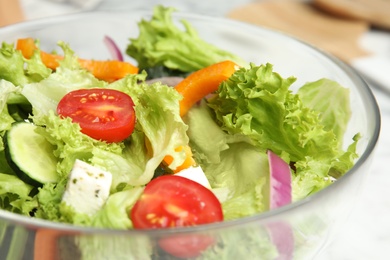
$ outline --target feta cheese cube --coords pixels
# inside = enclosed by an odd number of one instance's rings
[[[200,166],[195,167],[191,166],[191,167],[184,169],[177,173],[175,175],[187,178],[200,184],[209,189],[211,189],[211,186],[205,174]]]
[[[205,174],[200,166],[196,167],[190,167],[181,171],[180,172],[175,174],[175,175],[187,178],[198,183],[211,190],[221,203],[225,202],[229,197],[229,189],[225,187],[212,189],[210,184]]]
[[[99,211],[108,198],[112,181],[112,174],[97,168],[87,163],[77,159],[70,173],[69,179],[63,196],[62,201],[71,206],[78,212],[92,215]]]

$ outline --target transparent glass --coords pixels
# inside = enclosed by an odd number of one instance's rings
[[[0,253],[7,259],[162,259],[172,259],[156,246],[163,241],[185,248],[203,241],[211,239],[214,243],[205,259],[294,259],[311,259],[322,251],[337,233],[341,232],[347,217],[357,199],[369,170],[370,163],[378,138],[380,126],[380,113],[375,100],[368,86],[355,71],[345,64],[309,45],[284,34],[266,29],[221,18],[214,18],[182,13],[174,14],[175,21],[186,19],[196,28],[203,39],[257,64],[270,62],[283,77],[295,76],[299,79],[292,85],[297,87],[308,81],[313,81],[323,77],[333,79],[351,90],[352,118],[345,138],[350,140],[355,133],[360,132],[363,137],[357,150],[361,155],[356,164],[347,174],[329,187],[303,200],[266,213],[233,221],[188,228],[147,231],[128,230],[124,231],[83,228],[36,219],[32,219],[0,210]],[[38,20],[0,28],[0,41],[12,42],[21,37],[33,37],[40,38],[42,49],[54,49],[58,40],[67,41],[81,58],[105,59],[111,57],[102,40],[106,34],[114,39],[123,51],[131,38],[136,37],[138,33],[137,23],[143,18],[147,18],[152,15],[147,11],[122,12],[95,12]],[[42,247],[42,240],[48,245]],[[78,244],[81,250],[73,245]]]

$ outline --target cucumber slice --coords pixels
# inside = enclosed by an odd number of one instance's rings
[[[35,186],[42,186],[42,184],[48,183],[57,182],[59,177],[56,171],[57,159],[53,154],[54,146],[50,143],[42,136],[35,131],[38,126],[27,122],[20,122],[18,123],[14,123],[9,131],[5,135],[5,155],[9,165],[20,179],[29,184]]]

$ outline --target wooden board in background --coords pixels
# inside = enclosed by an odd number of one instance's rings
[[[317,9],[311,5],[297,1],[258,1],[237,8],[228,13],[228,17],[234,19],[278,30],[287,33],[328,52],[347,62],[358,57],[366,56],[368,53],[359,46],[359,40],[362,35],[369,30],[370,26],[368,22],[341,18],[332,16]]]
[[[374,26],[385,29],[390,30],[390,0],[313,0],[312,2],[315,7],[327,12],[333,15],[336,15],[340,17],[351,18],[366,21]]]

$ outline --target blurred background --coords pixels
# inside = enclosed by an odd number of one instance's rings
[[[209,0],[205,1],[195,0],[166,0],[162,1],[152,0],[135,1],[123,0],[0,0],[0,27],[23,21],[28,21],[61,15],[95,11],[132,11],[140,9],[150,10],[157,4],[175,7],[178,11],[195,13],[212,16],[224,17],[271,28],[291,34],[320,48],[336,56],[356,69],[367,79],[376,97],[382,112],[382,134],[377,151],[378,157],[373,165],[369,183],[362,192],[362,199],[357,204],[347,224],[333,243],[318,260],[333,259],[353,260],[360,259],[389,259],[390,253],[390,200],[388,189],[390,185],[390,174],[385,163],[390,157],[390,142],[386,134],[390,129],[390,101],[390,1],[378,0],[314,0],[310,1],[288,0],[270,1],[262,0]]]
[[[331,53],[346,62],[352,65],[374,83],[388,93],[390,88],[390,73],[382,70],[390,66],[390,1],[376,0],[231,0],[227,1],[219,0],[198,1],[194,0],[166,0],[162,1],[154,0],[140,1],[118,0],[0,0],[0,26],[18,22],[69,14],[94,11],[106,11],[110,12],[142,9],[151,10],[155,5],[160,4],[173,7],[182,12],[193,12],[206,15],[225,17],[275,29],[291,34],[324,50]]]

